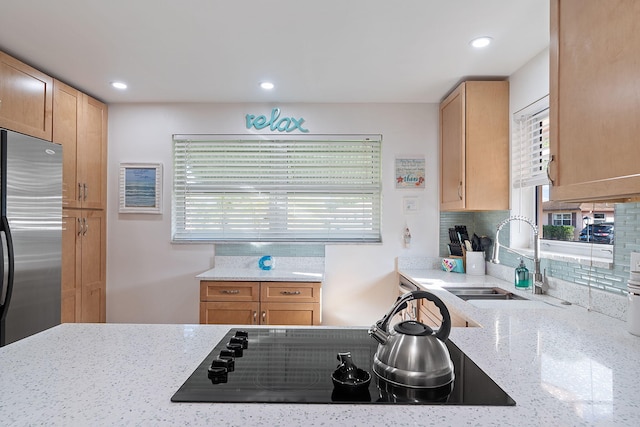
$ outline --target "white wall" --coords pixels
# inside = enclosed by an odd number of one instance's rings
[[[437,256],[439,219],[438,196],[438,105],[432,104],[117,104],[109,106],[108,219],[107,264],[107,321],[137,323],[198,323],[198,282],[194,276],[212,267],[213,245],[171,245],[170,240],[170,209],[172,173],[172,134],[188,133],[246,134],[244,114],[267,115],[274,106],[281,108],[282,116],[304,117],[306,126],[312,134],[356,134],[370,133],[383,135],[383,243],[376,245],[331,245],[326,248],[325,277],[323,288],[323,323],[329,325],[370,325],[389,309],[396,295],[395,257],[400,256]],[[118,175],[120,162],[161,162],[165,167],[162,215],[118,214]],[[426,160],[426,190],[395,190],[394,173],[394,160],[397,155],[424,155]],[[418,196],[420,211],[408,216],[403,213],[403,196]],[[406,223],[413,236],[411,247],[407,249],[402,246],[402,233]]]

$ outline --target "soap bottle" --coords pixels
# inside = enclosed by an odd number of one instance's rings
[[[529,271],[526,267],[524,263],[523,259],[520,259],[520,264],[515,270],[515,287],[519,289],[526,289],[530,287],[530,276]]]

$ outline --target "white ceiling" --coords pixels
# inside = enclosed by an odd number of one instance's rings
[[[108,103],[142,102],[438,102],[461,78],[479,76],[508,76],[549,45],[549,0],[152,0],[6,0],[0,8],[0,49]],[[495,40],[489,48],[477,52],[467,44],[473,37],[489,35]],[[113,80],[124,80],[130,87],[125,91],[117,91],[108,85]],[[269,93],[257,86],[263,80],[273,81],[277,87]]]

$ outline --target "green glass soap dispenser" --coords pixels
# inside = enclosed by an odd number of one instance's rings
[[[515,270],[515,287],[519,289],[526,289],[530,287],[530,276],[529,271],[526,267],[522,258],[521,257],[519,266]]]

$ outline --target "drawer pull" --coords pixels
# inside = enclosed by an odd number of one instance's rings
[[[227,289],[219,291],[224,294],[238,294],[241,292],[238,290],[228,290]]]
[[[300,295],[301,293],[301,292],[297,290],[295,291],[281,291],[280,293],[283,295]]]

